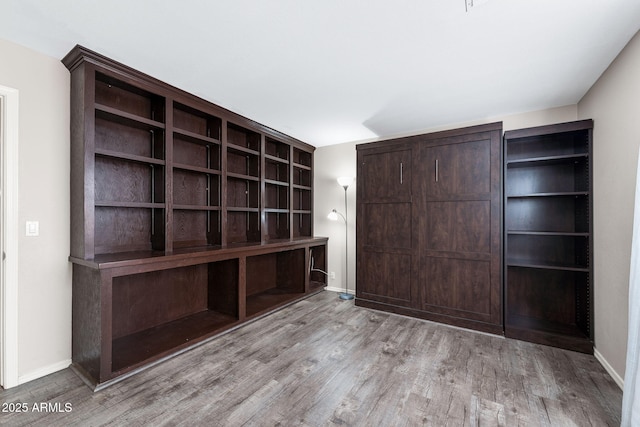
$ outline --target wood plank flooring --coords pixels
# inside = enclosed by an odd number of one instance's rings
[[[353,301],[341,301],[333,292],[323,292],[243,327],[94,394],[70,369],[0,392],[3,411],[13,404],[26,404],[28,413],[0,413],[0,424],[15,426],[146,426],[150,425],[277,426],[618,426],[620,421],[622,392],[593,356],[473,332],[353,306]],[[33,411],[42,404],[48,405],[49,412]]]

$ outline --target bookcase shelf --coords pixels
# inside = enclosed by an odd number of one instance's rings
[[[504,137],[505,241],[505,334],[511,337],[588,353],[593,353],[592,254],[592,195],[591,162],[592,120],[576,122],[506,132]]]
[[[231,327],[323,289],[327,280],[308,270],[312,246],[319,267],[326,269],[326,238],[313,238],[313,147],[88,50],[77,45],[62,61],[71,72],[71,260],[73,264],[73,367],[98,389],[169,355],[176,354]]]

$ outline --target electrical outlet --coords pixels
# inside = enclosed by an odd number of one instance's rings
[[[335,280],[336,276],[335,277],[335,272],[331,271],[333,272],[330,272],[330,279]]]

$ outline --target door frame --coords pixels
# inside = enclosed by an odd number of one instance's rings
[[[19,228],[18,211],[18,159],[19,95],[18,90],[0,85],[0,96],[2,100],[0,138],[2,152],[1,161],[0,191],[2,192],[2,233],[1,250],[6,256],[0,252],[0,257],[2,264],[2,272],[0,279],[0,383],[5,389],[19,385],[18,374],[18,233]]]

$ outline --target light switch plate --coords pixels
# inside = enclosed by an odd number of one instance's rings
[[[39,234],[39,222],[37,221],[26,221],[26,236],[32,237],[40,235]]]

